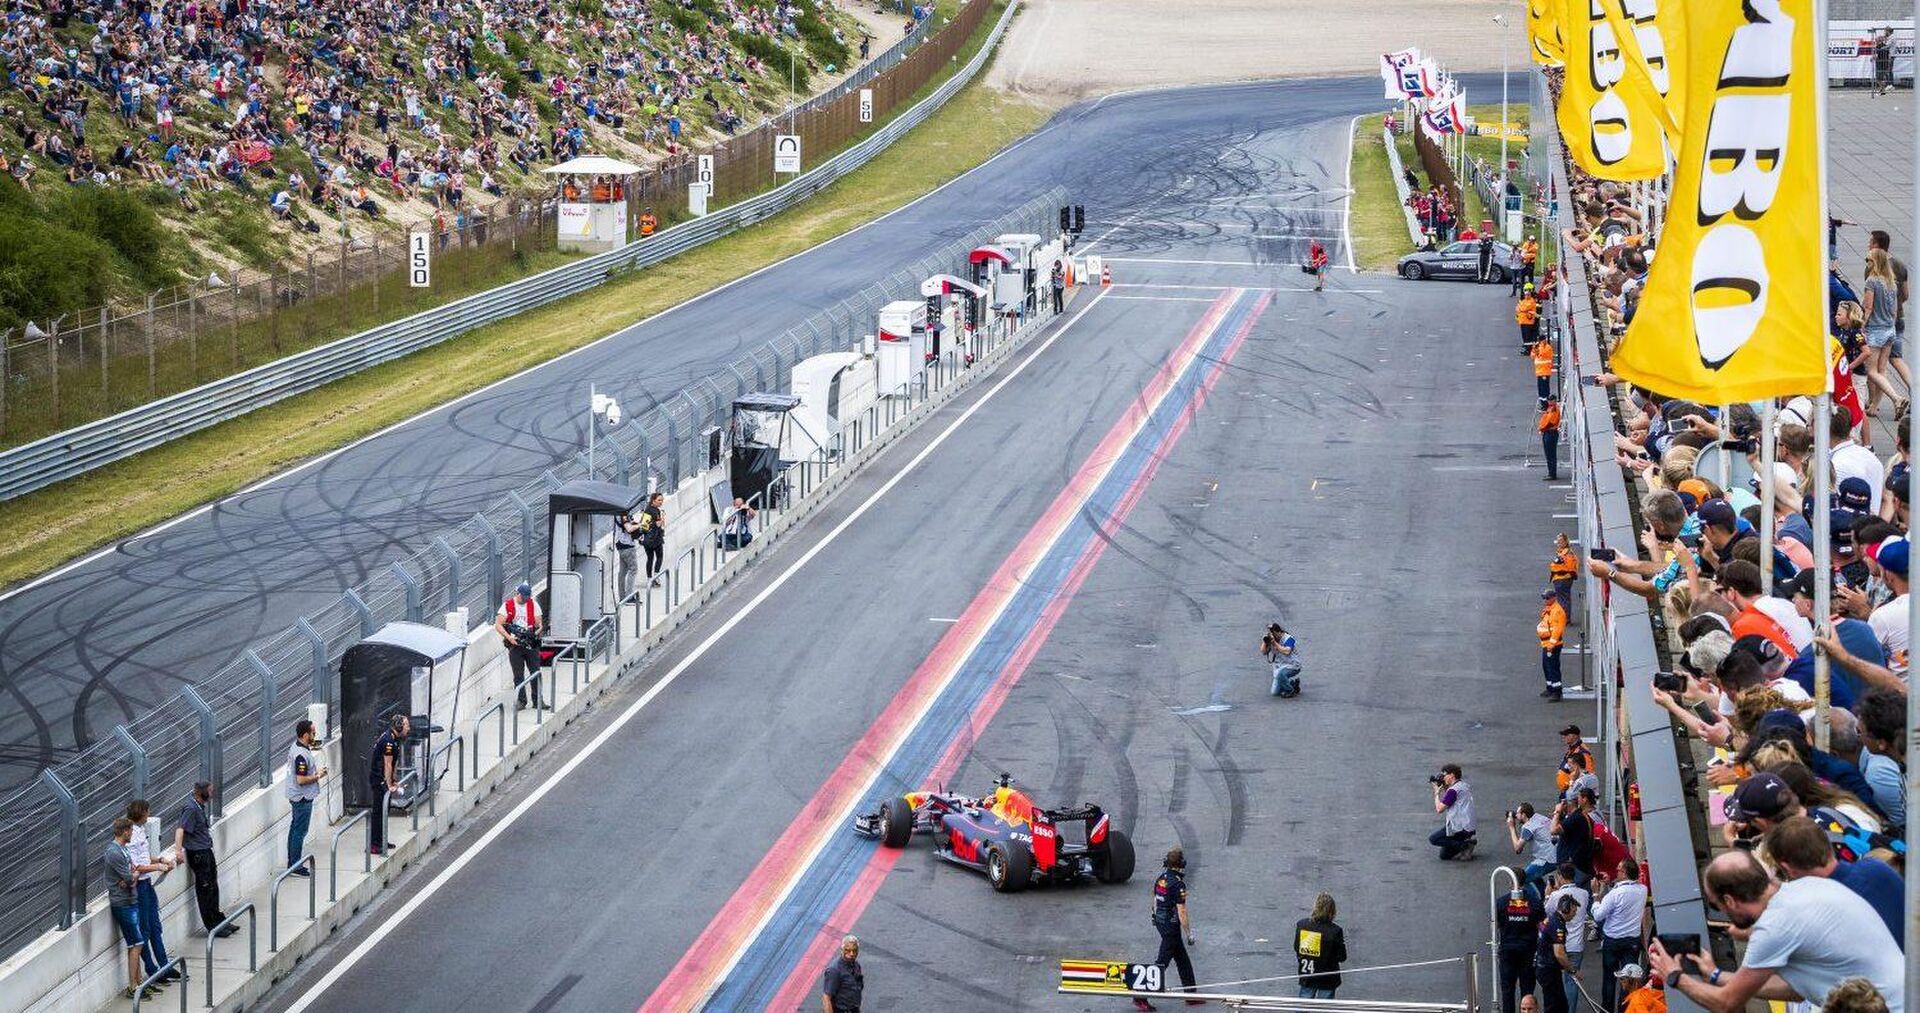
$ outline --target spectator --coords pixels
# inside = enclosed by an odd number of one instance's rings
[[[1601,1003],[1604,1010],[1615,1010],[1616,979],[1622,968],[1632,967],[1637,971],[1641,954],[1649,897],[1647,887],[1639,881],[1640,867],[1635,859],[1628,857],[1620,863],[1620,880],[1616,883],[1605,875],[1596,876],[1593,889],[1597,898],[1591,916],[1600,928],[1603,979]]]
[[[1557,844],[1556,857],[1559,867],[1573,871],[1566,879],[1584,887],[1593,875],[1594,848],[1593,825],[1585,813],[1595,796],[1591,789],[1585,789],[1571,801],[1563,800],[1557,803],[1551,826]]]
[[[1904,403],[1888,375],[1895,336],[1898,301],[1898,285],[1889,256],[1884,250],[1870,249],[1867,256],[1865,282],[1860,301],[1866,316],[1865,335],[1868,352],[1866,367],[1870,393],[1864,410],[1869,417],[1875,414],[1879,395],[1883,392],[1895,402],[1896,410]],[[1871,481],[1876,490],[1876,511],[1879,481]],[[1837,457],[1839,436],[1835,433]]]
[[[1294,946],[1298,964],[1300,997],[1312,999],[1334,999],[1336,990],[1341,986],[1340,966],[1347,958],[1343,929],[1335,922],[1336,908],[1333,898],[1328,893],[1320,893],[1316,897],[1310,916],[1297,922],[1294,938]]]
[[[207,807],[213,796],[213,786],[202,780],[194,785],[191,793],[183,803],[176,823],[175,850],[183,854],[192,876],[197,905],[204,929],[212,932],[218,927],[217,936],[226,937],[238,931],[238,925],[226,924],[227,918],[221,908],[217,863],[211,833],[211,820]]]
[[[1514,1013],[1516,992],[1524,1003],[1532,997],[1536,982],[1533,956],[1536,948],[1536,937],[1542,917],[1541,903],[1524,887],[1517,887],[1495,903],[1494,915],[1498,929],[1497,969],[1502,1013]]]
[[[1856,977],[1843,980],[1828,993],[1822,1007],[1822,1013],[1890,1013],[1886,1000],[1869,980]]]
[[[1540,888],[1546,876],[1557,867],[1557,848],[1551,830],[1551,819],[1535,811],[1530,803],[1522,802],[1507,817],[1507,828],[1514,854],[1528,854],[1528,861],[1521,875],[1522,881],[1537,898],[1544,891]]]
[[[1829,424],[1831,448],[1828,455],[1833,467],[1836,487],[1850,477],[1857,477],[1865,483],[1869,491],[1869,511],[1878,512],[1881,492],[1884,487],[1884,467],[1871,450],[1853,440],[1853,425],[1851,417],[1844,409],[1835,409],[1830,417]],[[1887,339],[1891,343],[1891,325],[1889,316]]]
[[[1566,931],[1562,967],[1557,983],[1561,1010],[1578,1013],[1580,994],[1578,973],[1583,963],[1590,919],[1591,895],[1576,870],[1566,863],[1558,868],[1552,881],[1554,888],[1544,906],[1550,912],[1559,912]],[[1543,992],[1548,994],[1547,1007],[1554,1010],[1555,977],[1541,974],[1539,982]]]
[[[1870,806],[1886,831],[1897,829],[1898,823],[1887,812],[1888,807],[1904,815],[1902,801],[1905,784],[1898,778],[1898,766],[1880,757],[1885,766],[1879,769],[1881,783],[1876,785],[1874,777],[1868,777],[1866,767],[1876,759],[1863,745],[1860,722],[1853,712],[1836,706],[1829,710],[1829,751],[1835,760],[1857,770],[1872,792]],[[1892,767],[1893,780],[1888,780],[1886,767]],[[1881,796],[1883,787],[1887,795]]]
[[[621,600],[632,594],[636,581],[638,566],[636,536],[641,529],[641,521],[623,513],[615,518],[613,536],[619,567],[619,587]]]
[[[758,513],[740,497],[735,497],[732,506],[722,520],[717,537],[719,547],[729,550],[736,550],[744,548],[753,540],[752,522]]]
[[[1458,764],[1448,763],[1442,767],[1441,774],[1432,779],[1434,811],[1442,817],[1442,827],[1429,836],[1430,843],[1438,848],[1440,860],[1471,860],[1474,852],[1477,822],[1475,818],[1471,788],[1464,778],[1462,769]]]
[[[1766,853],[1778,868],[1782,879],[1789,882],[1806,877],[1826,878],[1838,883],[1865,900],[1875,911],[1897,945],[1904,945],[1904,889],[1902,877],[1885,863],[1866,855],[1844,862],[1837,860],[1833,844],[1826,830],[1809,817],[1797,816],[1781,822],[1766,834]]]
[[[1905,675],[1908,665],[1909,632],[1908,625],[1908,585],[1909,547],[1904,538],[1880,545],[1874,558],[1887,587],[1894,597],[1873,610],[1868,620],[1888,660],[1888,666],[1895,673]]]
[[[145,799],[135,799],[129,803],[125,816],[133,823],[127,847],[135,875],[135,896],[144,948],[143,955],[147,974],[151,977],[170,962],[164,943],[162,918],[157,894],[153,885],[155,874],[163,875],[175,866],[163,856],[153,853],[148,833],[150,806]],[[177,968],[167,973],[160,981],[165,982],[177,980],[181,975]]]
[[[643,511],[643,520],[639,540],[645,555],[646,575],[650,583],[658,583],[662,566],[666,528],[663,505],[664,497],[663,493],[655,492],[650,495]]]
[[[111,917],[120,934],[125,950],[129,985],[123,991],[124,998],[133,999],[137,990],[142,1000],[152,998],[158,990],[158,986],[139,987],[143,981],[142,958],[145,948],[134,884],[137,871],[128,849],[133,826],[132,821],[124,817],[114,819],[111,840],[105,849],[102,860]]]
[[[321,795],[321,782],[329,773],[316,754],[317,742],[314,722],[303,718],[295,724],[295,740],[289,749],[287,761],[288,765],[287,790],[291,813],[287,842],[287,864],[289,868],[299,867],[304,856],[304,844],[309,827],[314,803]],[[311,872],[305,868],[297,868],[295,875],[310,876]]]
[[[1889,688],[1875,688],[1860,699],[1855,706],[1864,751],[1863,774],[1873,791],[1874,806],[1885,816],[1890,827],[1904,827],[1905,786],[1902,766],[1905,744],[1905,693]]]
[[[1865,978],[1882,994],[1890,1010],[1902,1010],[1905,966],[1901,951],[1869,903],[1833,880],[1811,875],[1782,884],[1772,879],[1753,855],[1736,849],[1713,858],[1702,877],[1706,900],[1726,913],[1735,926],[1751,930],[1742,965],[1728,975],[1703,954],[1691,953],[1684,965],[1656,939],[1649,947],[1652,968],[1667,984],[1712,1013],[1736,1013],[1755,997],[1788,1001],[1825,996],[1846,978]]]
[[[1559,733],[1563,744],[1563,756],[1556,773],[1556,784],[1559,791],[1564,794],[1573,786],[1575,780],[1584,775],[1591,775],[1597,771],[1592,751],[1585,744],[1583,734],[1579,726],[1571,723],[1562,728]]]

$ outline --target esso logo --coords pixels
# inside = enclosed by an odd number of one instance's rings
[[[1035,838],[1054,839],[1056,836],[1054,829],[1048,825],[1036,825],[1034,828],[1034,834]]]
[[[1782,11],[1779,0],[1748,0],[1748,9],[1759,18],[1732,31],[1722,60],[1706,135],[1700,151],[1697,221],[1703,232],[1693,259],[1690,305],[1702,362],[1712,368],[1724,363],[1753,337],[1765,314],[1770,284],[1764,248],[1751,224],[1770,213],[1788,157],[1794,109],[1790,87],[1794,62],[1795,20]]]

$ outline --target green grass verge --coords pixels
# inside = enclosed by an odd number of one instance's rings
[[[1354,191],[1350,217],[1355,264],[1364,270],[1392,270],[1399,259],[1413,249],[1384,143],[1384,113],[1359,119],[1355,128],[1352,174]],[[1468,137],[1467,154],[1498,165],[1501,143],[1497,135]],[[1462,222],[1476,225],[1490,215],[1476,191],[1467,187]],[[1403,165],[1413,165],[1424,180],[1425,175],[1410,137],[1400,136],[1393,139]],[[1500,106],[1494,104],[1469,107],[1470,115],[1483,122],[1499,122]],[[1530,109],[1523,103],[1511,103],[1508,112],[1511,121],[1526,128]],[[1525,142],[1509,141],[1509,157],[1517,157]]]
[[[1350,206],[1349,226],[1354,247],[1354,261],[1361,270],[1393,270],[1399,258],[1412,251],[1413,247],[1395,185],[1383,135],[1385,113],[1358,119],[1352,157],[1352,183],[1354,190]]]
[[[0,526],[34,535],[0,545],[0,587],[40,574],[100,545],[125,537],[475,389],[528,369],[747,273],[836,237],[957,177],[1046,121],[1048,111],[980,84],[984,73],[930,121],[916,128],[869,164],[796,208],[681,256],[568,299],[485,328],[35,493],[0,503]],[[998,13],[997,4],[972,49],[977,49]]]

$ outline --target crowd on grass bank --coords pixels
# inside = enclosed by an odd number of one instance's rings
[[[0,109],[0,170],[29,188],[54,177],[75,185],[157,185],[188,209],[205,193],[230,189],[270,198],[279,217],[303,220],[298,208],[373,216],[414,199],[439,208],[458,208],[478,192],[501,194],[505,178],[587,150],[611,146],[671,156],[700,128],[732,133],[752,115],[757,85],[784,89],[791,69],[770,64],[771,40],[787,39],[812,70],[834,71],[815,52],[868,53],[871,40],[832,24],[829,0],[596,0],[563,4],[550,0],[311,0],[194,0],[166,6],[101,0],[9,4],[0,37],[7,101]]]
[[[1909,638],[1908,372],[1903,361],[1907,270],[1877,230],[1864,264],[1833,264],[1830,279],[1834,396],[1826,417],[1805,397],[1774,404],[1775,461],[1760,458],[1764,405],[1705,406],[1629,386],[1602,372],[1596,381],[1612,393],[1620,429],[1613,437],[1618,465],[1638,491],[1641,526],[1637,550],[1589,554],[1584,567],[1613,594],[1641,594],[1662,617],[1675,671],[1655,676],[1652,696],[1710,757],[1702,784],[1719,851],[1702,872],[1703,896],[1727,923],[1734,960],[1717,959],[1708,940],[1663,939],[1646,923],[1632,934],[1636,967],[1655,990],[1680,991],[1704,1008],[1730,1013],[1754,999],[1801,1001],[1830,1010],[1902,1010],[1905,726]],[[1560,236],[1569,271],[1582,271],[1590,284],[1604,345],[1633,319],[1658,242],[1658,208],[1635,202],[1627,187],[1570,173],[1568,200],[1576,222]],[[1521,898],[1543,922],[1535,941],[1535,968],[1564,967],[1576,944],[1629,947],[1602,915],[1609,884],[1569,904],[1563,890],[1630,879],[1625,861],[1605,880],[1600,870],[1549,871],[1543,845],[1531,860]],[[1816,512],[1825,512],[1832,533],[1830,569],[1815,568]],[[1816,652],[1830,659],[1830,708],[1816,706]],[[1772,543],[1763,553],[1763,497],[1771,500]],[[1814,495],[1815,476],[1824,468],[1833,491],[1824,503]],[[1821,427],[1830,439],[1829,454],[1816,458],[1814,434]],[[1577,1005],[1571,993],[1546,1002],[1549,1013]],[[1821,590],[1831,593],[1831,615],[1815,613]]]

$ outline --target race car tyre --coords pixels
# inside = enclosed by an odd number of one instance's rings
[[[1130,839],[1122,832],[1109,828],[1107,835],[1107,849],[1104,857],[1095,858],[1095,874],[1099,881],[1110,884],[1123,883],[1130,879],[1135,867],[1135,854]]]
[[[1032,854],[1025,845],[1015,842],[991,845],[988,850],[986,864],[989,881],[997,892],[1019,892],[1026,889],[1031,879],[1032,869]]]
[[[896,848],[907,847],[911,837],[914,819],[912,806],[904,796],[886,799],[882,806],[881,837],[884,846]]]
[[[1425,270],[1422,264],[1415,262],[1410,262],[1402,267],[1402,273],[1404,277],[1410,280],[1422,280],[1425,275]]]

